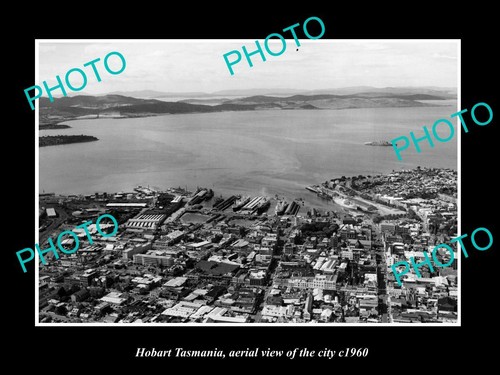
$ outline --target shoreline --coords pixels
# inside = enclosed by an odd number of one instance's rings
[[[43,136],[39,137],[39,147],[45,147],[63,145],[68,144],[81,143],[97,141],[99,140],[97,137],[85,135],[58,135],[54,136]]]
[[[306,108],[298,107],[288,108],[284,107],[270,108],[262,107],[239,109],[226,109],[218,111],[206,111],[178,112],[140,112],[136,113],[130,112],[119,112],[120,107],[115,107],[119,111],[101,114],[90,114],[79,116],[63,117],[53,118],[55,119],[44,118],[45,121],[55,121],[57,125],[70,121],[81,120],[110,119],[144,118],[171,115],[200,114],[207,114],[225,112],[250,112],[263,110],[268,111],[311,110],[316,110],[320,111],[329,110],[341,111],[341,110],[364,109],[382,109],[419,108],[446,107],[452,105],[446,101],[456,101],[456,99],[442,99],[447,103],[440,103],[440,104],[417,100],[414,101],[420,103],[423,105],[377,106],[356,106],[352,107],[348,106],[342,107],[324,107]],[[167,103],[179,103],[177,102],[164,102]],[[40,127],[45,125],[40,122]],[[245,104],[250,107],[252,104]]]
[[[52,123],[48,124],[41,124],[39,125],[39,129],[40,131],[45,130],[49,130],[66,129],[71,128],[71,126],[63,124],[57,123]]]

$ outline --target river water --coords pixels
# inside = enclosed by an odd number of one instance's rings
[[[417,136],[423,135],[422,126],[426,125],[430,130],[434,121],[456,112],[456,102],[446,102],[446,106],[418,108],[389,108],[334,110],[272,110],[199,114],[166,115],[146,118],[80,120],[67,122],[71,129],[40,131],[41,135],[83,134],[96,136],[100,141],[40,148],[40,191],[70,194],[128,191],[138,185],[148,185],[160,188],[180,186],[193,190],[198,186],[212,188],[216,195],[243,194],[272,196],[276,194],[290,198],[305,198],[313,205],[325,203],[303,188],[308,185],[316,184],[334,177],[383,173],[417,166],[457,168],[457,139],[444,143],[435,142],[433,150],[427,144],[422,144],[422,152],[418,155],[413,147],[403,152],[403,161],[398,161],[392,147],[365,146],[364,142],[392,139],[414,131]]]

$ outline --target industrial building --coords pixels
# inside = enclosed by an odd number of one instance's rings
[[[166,218],[166,214],[152,213],[142,213],[136,217],[129,220],[126,225],[127,229],[139,229],[152,230],[156,230]]]
[[[134,263],[138,264],[147,265],[154,265],[171,266],[174,264],[175,258],[171,255],[161,251],[152,250],[147,252],[146,254],[134,254],[133,259]]]

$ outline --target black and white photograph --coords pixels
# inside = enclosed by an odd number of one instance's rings
[[[35,193],[39,248],[17,253],[20,271],[35,262],[35,325],[40,326],[395,326],[461,326],[461,262],[464,256],[455,239],[464,234],[460,230],[460,143],[465,119],[470,128],[487,121],[491,108],[483,102],[461,115],[461,44],[459,39],[313,39],[299,35],[300,43],[288,36],[284,45],[280,39],[187,40],[181,39],[36,40],[36,79],[31,91],[26,91],[26,111],[36,99]],[[487,233],[476,233],[478,247],[486,248]]]
[[[3,216],[4,284],[1,297],[6,339],[5,368],[27,369],[33,364],[38,374],[82,371],[169,374],[175,372],[346,372],[457,371],[469,364],[494,368],[497,349],[486,338],[498,330],[495,307],[498,266],[498,230],[496,167],[498,105],[495,12],[482,2],[465,7],[423,2],[406,6],[387,3],[227,3],[103,4],[93,7],[36,3],[8,14],[4,42]]]

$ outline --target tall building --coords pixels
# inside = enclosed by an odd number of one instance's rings
[[[309,292],[307,296],[304,308],[303,314],[303,318],[306,320],[311,320],[312,306],[313,298],[312,293]]]

